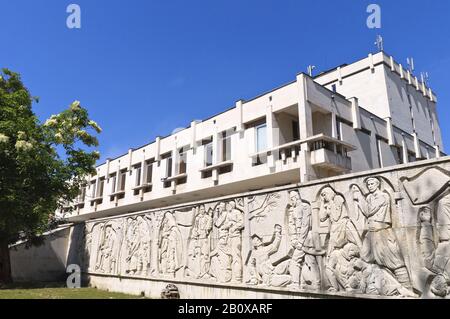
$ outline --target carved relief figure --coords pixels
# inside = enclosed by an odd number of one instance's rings
[[[362,277],[358,272],[359,253],[359,249],[354,243],[348,243],[341,249],[334,250],[329,257],[326,267],[326,271],[327,277],[331,285],[330,291],[338,291],[342,290],[351,291],[357,288],[351,283],[356,280],[360,282]]]
[[[320,193],[320,200],[321,204],[319,213],[321,222],[329,222],[329,239],[327,253],[328,258],[334,250],[343,248],[348,243],[352,243],[359,247],[362,245],[357,229],[349,217],[345,205],[345,200],[342,195],[337,194],[331,187],[327,186]]]
[[[425,266],[429,271],[433,273],[433,278],[430,285],[430,290],[435,296],[446,297],[450,292],[450,240],[445,236],[439,236],[437,244],[436,243],[433,230],[431,209],[428,207],[424,207],[419,210],[419,218],[421,223],[419,240],[420,242],[421,251]],[[438,210],[438,215],[443,212]],[[444,206],[437,206],[442,208]]]
[[[210,271],[211,276],[216,279],[220,283],[226,283],[232,280],[232,266],[233,256],[230,249],[229,244],[229,232],[227,228],[223,228],[219,230],[219,240],[217,244],[215,249],[211,252],[210,256],[211,260]]]
[[[149,230],[145,218],[139,215],[137,218],[129,218],[127,221],[127,225],[125,243],[126,252],[125,257],[125,272],[130,275],[147,275],[149,263],[150,263],[150,239]]]
[[[101,231],[101,238],[97,256],[97,260],[95,270],[103,273],[110,274],[115,274],[116,270],[117,262],[117,238],[116,233],[112,226],[112,225],[107,224],[102,226]]]
[[[353,198],[367,219],[368,227],[368,231],[363,240],[363,246],[361,252],[361,258],[368,263],[376,263],[379,267],[384,267],[394,273],[396,279],[405,287],[410,288],[411,286],[409,275],[395,234],[392,228],[391,205],[391,200],[389,194],[381,190],[381,184],[378,178],[372,177],[365,180],[369,193],[365,198],[358,190],[354,189],[354,194]]]
[[[320,278],[319,269],[315,253],[311,230],[312,229],[311,210],[310,206],[302,201],[298,191],[291,191],[289,194],[289,202],[286,208],[287,223],[291,248],[289,255],[291,257],[289,265],[289,272],[291,276],[291,283],[290,287],[296,289],[300,288],[305,289],[320,289]]]
[[[165,213],[161,226],[159,241],[159,268],[161,273],[170,275],[175,277],[177,271],[183,266],[182,255],[182,237],[175,218],[170,211]]]
[[[249,279],[246,283],[253,285],[262,284],[266,286],[281,287],[288,285],[291,281],[291,276],[287,272],[286,263],[282,263],[276,266],[271,263],[270,256],[277,252],[281,243],[282,235],[281,237],[282,227],[279,225],[275,225],[273,236],[271,241],[267,243],[263,242],[262,238],[255,234],[252,237],[252,243],[253,247],[247,259],[247,265],[250,260],[249,273]]]
[[[211,211],[207,212],[204,205],[200,205],[196,214],[191,234],[190,251],[190,262],[186,273],[188,276],[192,276],[196,278],[209,278],[210,258],[210,252],[211,248],[210,235],[213,225],[213,219],[212,221]]]
[[[228,230],[228,241],[232,257],[232,280],[236,282],[242,282],[242,274],[243,270],[242,259],[242,231],[244,228],[244,213],[236,207],[236,203],[233,199],[225,205],[225,209],[223,203],[219,203],[217,209],[218,217],[214,225],[219,228],[219,233],[224,230]]]

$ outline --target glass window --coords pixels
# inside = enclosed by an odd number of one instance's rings
[[[184,174],[186,173],[187,165],[187,149],[183,148],[179,150],[179,157],[178,170],[178,174]]]
[[[166,160],[167,165],[166,168],[166,177],[171,177],[172,175],[172,165],[173,161],[172,160],[172,156],[169,156]]]
[[[120,189],[118,190],[123,191],[125,190],[126,178],[126,172],[127,174],[126,170],[125,170],[120,173]]]
[[[99,180],[98,189],[98,191],[96,196],[98,197],[102,197],[103,196],[104,186],[105,179],[104,177]]]
[[[145,182],[148,184],[152,183],[153,164],[153,162],[148,162],[146,166],[146,175]]]
[[[267,126],[265,123],[256,127],[256,140],[257,152],[259,152],[267,150]]]
[[[231,134],[226,134],[228,133],[224,132],[222,134],[222,161],[227,161],[231,160]]]
[[[135,186],[140,186],[141,184],[141,176],[142,170],[140,165],[135,167]]]
[[[91,197],[94,198],[96,197],[96,180],[95,180],[91,182]]]
[[[110,176],[111,182],[111,193],[115,193],[116,189],[116,181],[117,179],[116,174],[114,174]]]
[[[213,163],[213,145],[212,141],[205,145],[205,166],[207,167],[212,165]]]

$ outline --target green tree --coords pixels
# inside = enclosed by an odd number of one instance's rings
[[[98,151],[89,151],[89,147],[98,146],[98,141],[94,134],[102,131],[95,121],[89,119],[88,112],[76,101],[60,114],[54,115],[44,123],[40,122],[32,110],[33,102],[38,102],[24,86],[19,75],[4,68],[0,74],[0,284],[11,282],[11,269],[8,245],[24,239],[28,245],[38,244],[43,233],[57,226],[60,221],[54,212],[74,200],[83,184],[85,175],[95,174],[95,163],[99,156]]]

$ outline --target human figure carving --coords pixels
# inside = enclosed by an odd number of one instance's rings
[[[431,282],[430,289],[433,294],[440,297],[446,297],[450,292],[450,240],[445,236],[439,236],[438,243],[435,245],[434,233],[432,223],[432,218],[431,209],[428,207],[424,207],[419,210],[419,218],[421,223],[420,232],[420,243],[421,251],[424,262],[426,268],[434,274],[434,277]],[[444,212],[438,210],[438,214],[443,213]]]
[[[315,290],[320,288],[320,279],[319,268],[316,257],[314,254],[314,245],[312,239],[312,230],[311,210],[310,205],[302,202],[299,192],[292,190],[289,194],[289,202],[286,208],[287,223],[289,234],[289,238],[291,249],[290,254],[291,258],[289,264],[289,272],[291,276],[291,283],[289,287],[295,289],[313,289]]]
[[[192,258],[190,268],[189,266],[187,274],[193,274],[197,278],[209,278],[210,258],[210,252],[211,248],[209,236],[211,232],[213,224],[212,218],[209,212],[207,212],[204,205],[199,206],[198,213],[195,217],[191,235],[191,247],[192,251],[190,253]]]
[[[236,207],[236,202],[233,200],[227,203],[224,210],[223,208],[223,204],[219,204],[219,215],[215,225],[219,228],[219,232],[221,231],[228,230],[228,243],[231,251],[232,259],[232,280],[236,282],[242,282],[242,274],[243,270],[242,261],[242,231],[244,228],[244,213]]]
[[[211,252],[210,256],[211,260],[210,272],[211,276],[221,283],[226,283],[232,280],[232,262],[233,258],[229,244],[229,232],[227,228],[223,228],[219,230],[219,240],[215,249]]]
[[[266,286],[281,287],[285,286],[291,282],[291,278],[290,275],[286,273],[286,268],[283,264],[279,264],[277,267],[273,265],[270,259],[270,256],[276,253],[280,246],[282,238],[281,233],[283,228],[279,225],[275,225],[273,237],[270,242],[264,243],[261,237],[256,234],[252,236],[252,242],[253,248],[250,253],[248,260],[250,260],[249,273],[249,279],[246,283],[255,285],[262,284]]]
[[[389,194],[381,190],[381,184],[378,178],[373,177],[366,179],[366,185],[370,193],[364,198],[359,190],[353,189],[354,194],[353,199],[359,207],[367,219],[368,231],[363,240],[363,244],[361,252],[361,258],[368,263],[376,263],[379,267],[384,267],[393,272],[397,280],[406,288],[411,288],[410,278],[395,234],[392,228],[391,205],[391,200]]]
[[[164,274],[168,274],[175,277],[176,273],[182,266],[182,237],[177,224],[175,218],[171,212],[166,212],[161,227],[159,250],[159,255],[160,271]]]

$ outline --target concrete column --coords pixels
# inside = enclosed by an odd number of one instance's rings
[[[440,147],[437,145],[435,145],[435,153],[437,159],[438,157],[438,160],[441,156]]]
[[[403,164],[405,164],[409,163],[409,157],[408,150],[406,142],[404,135],[402,135],[402,144],[403,160]]]
[[[236,110],[238,122],[237,123],[237,129],[236,127],[237,132],[241,132],[244,130],[243,117],[243,100],[240,100],[236,102]]]
[[[388,140],[388,142],[390,146],[394,146],[395,145],[394,136],[392,121],[393,120],[389,117],[385,119],[386,121],[386,125]]]
[[[352,105],[351,107],[352,111],[352,116],[353,128],[356,129],[361,129],[361,119],[360,115],[359,102],[358,98],[354,97],[349,99],[351,101]]]
[[[339,67],[337,68],[338,78],[339,84],[342,85],[343,80],[342,76],[341,67]]]
[[[156,152],[155,156],[155,160],[159,162],[161,159],[160,149],[160,145],[161,137],[159,136],[157,136],[155,142]]]
[[[192,121],[191,124],[191,142],[190,147],[193,149],[197,148],[196,147],[196,131],[197,121]]]
[[[419,81],[417,77],[415,77],[415,86],[417,91],[420,91]]]
[[[415,132],[412,134],[414,138],[414,142],[415,154],[416,158],[420,158],[422,157],[421,155],[420,144],[418,136],[419,135]]]
[[[311,109],[308,101],[307,94],[307,79],[304,74],[299,74],[297,77],[297,86],[299,96],[298,101],[299,127],[300,136],[300,140],[303,140],[313,135],[312,116]],[[302,143],[299,156],[300,174],[300,179],[302,183],[310,180],[313,171],[310,162],[310,154],[309,150],[308,143]]]
[[[108,158],[106,161],[106,183],[110,184],[109,183],[110,167],[110,161],[112,161]]]
[[[221,140],[217,127],[215,127],[214,130],[212,142],[213,150],[212,162],[213,165],[217,164],[221,162],[220,157],[220,151],[221,149],[220,144]],[[219,181],[218,180],[218,171],[217,169],[213,169],[212,174],[212,180],[215,182]]]
[[[130,173],[131,176],[132,161],[132,157],[133,151],[134,150],[130,149],[128,151],[128,170]]]
[[[395,64],[393,56],[390,56],[390,61],[391,71],[394,72],[395,70]]]
[[[374,70],[375,69],[374,65],[373,54],[369,54],[368,56],[369,60],[369,64],[370,70]]]
[[[404,72],[402,64],[399,64],[399,70],[401,79],[404,79]]]
[[[267,148],[270,149],[274,148],[278,144],[276,140],[276,138],[279,134],[279,130],[275,115],[273,113],[273,109],[272,105],[269,105],[266,110],[267,142]],[[270,168],[274,168],[275,166],[275,154],[272,152],[268,157],[268,167]]]

